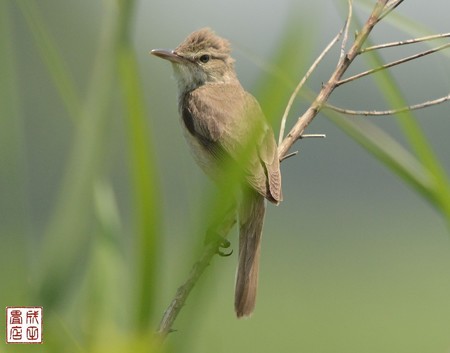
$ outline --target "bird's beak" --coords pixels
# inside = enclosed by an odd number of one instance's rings
[[[185,63],[186,59],[176,53],[175,51],[171,50],[158,49],[154,49],[149,53],[151,54],[161,58],[164,59],[168,60],[174,63]]]

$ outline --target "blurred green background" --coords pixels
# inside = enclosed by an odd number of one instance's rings
[[[204,220],[215,188],[193,162],[182,136],[176,105],[176,88],[170,65],[147,54],[152,48],[174,48],[189,32],[208,25],[232,42],[240,82],[257,97],[278,133],[279,119],[292,91],[312,61],[341,27],[346,14],[346,2],[334,0],[308,2],[284,1],[106,1],[1,0],[0,11],[0,306],[44,306],[44,345],[0,345],[0,352],[151,352],[157,350],[152,334],[176,289],[186,277],[201,246],[206,225]],[[250,320],[236,320],[233,310],[234,275],[237,257],[215,258],[183,309],[163,350],[170,352],[393,352],[448,352],[450,348],[450,188],[445,172],[450,170],[449,105],[444,104],[401,117],[350,118],[319,114],[308,129],[309,133],[327,133],[327,139],[299,141],[299,155],[282,163],[285,202],[278,207],[269,207],[265,224],[259,292],[256,312]],[[354,109],[382,109],[402,105],[401,95],[409,105],[446,95],[450,89],[449,51],[395,68],[390,76],[379,74],[339,88],[332,96],[330,103]],[[435,33],[448,32],[448,1],[434,0],[423,4],[407,1],[375,29],[371,41],[377,44]],[[309,81],[308,89],[317,92],[335,67],[338,49],[334,50]],[[380,52],[385,62],[428,48],[429,43]],[[357,20],[364,23],[373,1],[357,1],[354,10]],[[308,105],[308,99],[300,96],[291,114],[288,128]],[[349,72],[356,73],[373,65],[373,61],[356,60]],[[398,143],[393,145],[374,129],[382,129]],[[235,230],[230,236],[233,249],[237,250]],[[0,338],[4,340],[4,320],[0,318]],[[364,148],[373,138],[372,155]],[[411,159],[415,168],[401,168]],[[345,131],[360,141],[358,145]]]

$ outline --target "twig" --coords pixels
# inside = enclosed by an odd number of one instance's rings
[[[326,135],[324,134],[303,134],[298,138],[302,139],[309,138],[326,138]]]
[[[361,111],[345,109],[328,104],[323,107],[343,114],[349,115],[370,116],[384,116],[398,114],[403,112],[421,109],[440,104],[450,100],[450,93],[449,95],[433,100],[428,101],[413,105],[396,109],[381,111]]]
[[[304,114],[299,118],[294,126],[278,147],[278,153],[280,160],[283,160],[292,146],[321,109],[324,104],[337,86],[339,81],[350,65],[358,54],[371,31],[378,21],[379,16],[383,13],[387,0],[378,0],[369,18],[361,30],[356,37],[354,42],[342,61],[338,66],[327,83],[322,88],[320,92],[314,101]]]
[[[344,32],[343,39],[341,45],[341,49],[340,58],[338,62],[338,65],[344,60],[345,56],[345,48],[347,45],[348,40],[349,36],[348,37],[353,11],[353,9],[352,0],[348,0],[348,13],[344,26],[343,34]]]
[[[283,159],[280,159],[280,163],[281,162],[291,157],[292,157],[296,156],[299,152],[300,151],[295,151],[290,153],[289,153],[286,155],[281,158]]]
[[[416,54],[389,63],[370,70],[368,70],[337,82],[338,86],[363,77],[382,70],[404,63],[424,56],[432,54],[450,47],[450,42],[441,46]]]
[[[396,8],[405,0],[391,0],[393,1],[388,1],[388,3],[386,4],[384,13],[379,17],[378,22],[380,21]]]
[[[281,144],[284,136],[285,128],[288,115],[292,107],[294,101],[297,95],[300,90],[319,64],[323,59],[324,57],[339,39],[342,34],[342,29],[330,42],[321,53],[313,63],[295,89],[290,97],[284,113],[281,120],[278,144]]]
[[[279,146],[283,141],[286,123],[288,115],[292,107],[294,101],[300,90],[311,75],[323,59],[324,57],[336,43],[344,32],[344,35],[341,47],[341,54],[340,59],[338,65],[344,60],[344,50],[348,40],[348,36],[349,28],[352,16],[352,0],[348,0],[348,4],[349,8],[347,17],[345,23],[343,27],[340,31],[330,42],[316,59],[308,70],[291,95],[281,120],[279,136],[278,142]],[[280,160],[287,159],[284,158]]]
[[[324,134],[303,134],[301,135],[300,135],[299,139],[312,138],[326,138],[326,135]],[[280,159],[280,163],[281,162],[291,157],[295,156],[300,152],[298,151],[294,151],[296,152],[292,152],[284,156]]]
[[[360,51],[360,54],[375,50],[393,47],[412,44],[421,42],[428,41],[445,38],[450,37],[450,33],[445,33],[441,34],[433,35],[417,38],[401,41],[399,41],[377,45],[365,48]]]

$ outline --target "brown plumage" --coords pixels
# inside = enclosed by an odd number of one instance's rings
[[[276,143],[272,132],[256,99],[242,88],[234,69],[234,61],[230,55],[230,46],[228,41],[217,36],[210,29],[206,28],[192,33],[174,51],[154,50],[152,54],[171,61],[173,66],[179,89],[179,107],[186,138],[197,162],[207,175],[214,179],[221,173],[224,159],[235,161],[242,169],[246,179],[242,187],[242,199],[239,206],[239,222],[240,226],[239,257],[235,294],[235,310],[238,317],[247,316],[252,313],[255,305],[259,266],[261,239],[265,210],[264,198],[277,205],[282,200],[280,167]],[[248,152],[244,161],[241,155],[244,149]]]

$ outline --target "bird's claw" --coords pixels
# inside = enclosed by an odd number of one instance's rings
[[[209,229],[206,235],[205,242],[206,244],[211,243],[212,243],[216,244],[217,248],[216,252],[219,256],[223,257],[227,257],[229,256],[233,253],[233,249],[228,252],[221,251],[223,250],[221,249],[228,249],[231,245],[230,241],[223,237],[218,234],[213,230]]]
[[[230,247],[231,243],[227,239],[223,238],[221,239],[220,240],[219,245],[217,250],[217,254],[222,257],[227,257],[231,255],[232,255],[233,251],[232,249],[228,252],[224,252],[220,249],[227,249]]]

